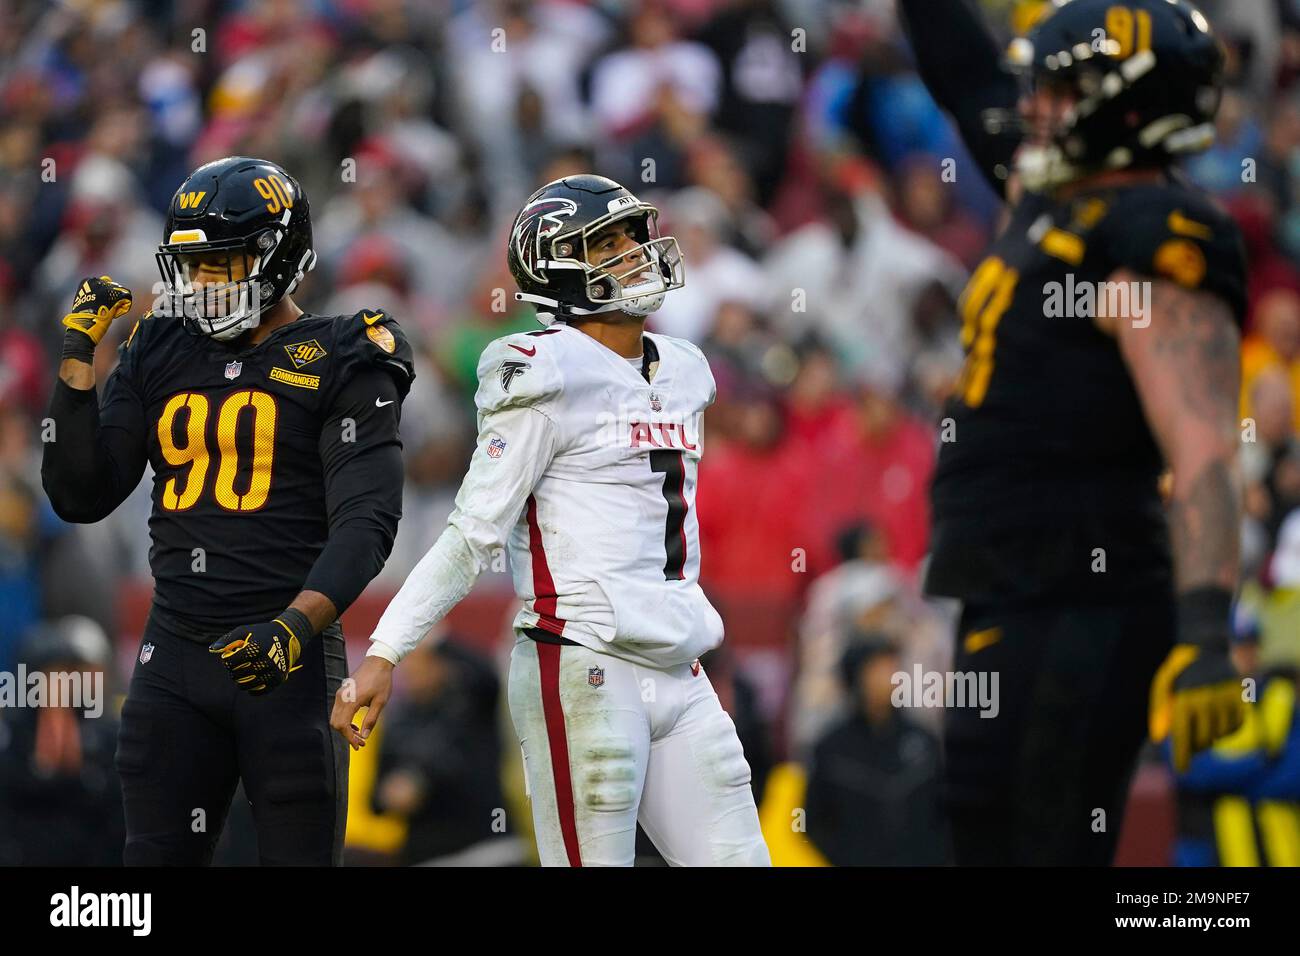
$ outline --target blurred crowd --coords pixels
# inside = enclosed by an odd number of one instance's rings
[[[153,259],[167,202],[190,168],[227,154],[266,156],[298,176],[311,202],[319,264],[295,297],[305,310],[325,315],[379,307],[397,317],[417,350],[417,380],[403,411],[405,514],[392,558],[366,596],[388,596],[440,532],[473,446],[475,361],[491,338],[536,327],[531,308],[516,304],[503,250],[513,212],[537,185],[573,171],[599,171],[655,203],[686,255],[688,285],[651,318],[650,329],[698,342],[718,379],[699,491],[704,584],[727,621],[728,646],[706,666],[742,732],[764,818],[787,832],[792,810],[807,809],[808,824],[774,841],[774,859],[844,863],[932,863],[945,859],[936,786],[938,713],[886,706],[893,671],[946,666],[953,609],[920,596],[939,408],[961,362],[955,308],[965,277],[998,227],[999,207],[915,73],[890,0],[71,0],[0,3],[0,671],[37,658],[50,632],[108,635],[77,644],[121,692],[142,623],[122,611],[123,588],[148,584],[148,480],[108,521],[80,528],[59,522],[40,493],[41,421],[56,367],[61,317],[79,278],[107,273],[136,291],[136,314],[149,307],[158,278]],[[1207,0],[1202,5],[1228,44],[1232,62],[1217,146],[1187,167],[1243,224],[1251,263],[1251,311],[1243,353],[1242,415],[1255,423],[1243,449],[1247,507],[1242,641],[1257,668],[1295,667],[1300,587],[1300,201],[1300,2]],[[398,672],[401,698],[372,762],[353,767],[355,858],[406,863],[459,859],[504,863],[527,859],[526,842],[493,851],[490,836],[527,830],[499,687],[501,646],[449,641]],[[61,734],[0,715],[0,863],[64,860],[23,839],[24,823],[56,805],[40,794],[59,778],[102,814],[103,739],[71,756]],[[1007,39],[1030,22],[1041,2],[985,0],[987,19]],[[509,592],[509,574],[487,573],[478,590]],[[108,345],[97,352],[101,382],[116,360]],[[131,328],[131,317],[118,321],[110,347]],[[119,831],[96,825],[106,844]]]

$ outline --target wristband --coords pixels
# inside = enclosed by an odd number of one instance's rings
[[[1200,586],[1177,596],[1177,639],[1179,643],[1193,645],[1206,650],[1228,651],[1228,636],[1231,631],[1231,614],[1233,594],[1230,590],[1217,586]]]
[[[72,329],[66,329],[63,342],[62,355],[62,360],[74,359],[93,365],[94,357],[95,343],[86,333]]]
[[[316,634],[308,617],[300,610],[290,607],[276,616],[275,620],[285,626],[299,641],[301,647]]]

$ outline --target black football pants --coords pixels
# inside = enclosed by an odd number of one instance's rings
[[[1147,599],[1104,604],[966,605],[961,616],[953,671],[998,673],[998,716],[983,719],[977,707],[949,708],[945,711],[945,790],[957,865],[1109,865],[1113,857],[1137,754],[1146,734],[1150,683],[1175,638],[1175,610],[1172,595],[1165,593]]]
[[[256,825],[262,865],[340,865],[346,816],[348,747],[328,726],[334,694],[348,671],[341,629],[336,623],[308,644],[301,665],[282,686],[258,698],[239,689],[219,659],[202,643],[181,639],[157,629],[151,620],[145,631],[122,713],[116,761],[122,784],[127,834],[124,855],[125,865],[209,865],[238,781],[242,779]]]

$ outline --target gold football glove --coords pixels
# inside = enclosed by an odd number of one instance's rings
[[[80,285],[70,312],[63,318],[62,323],[67,329],[82,333],[89,337],[92,349],[103,339],[113,320],[129,312],[132,305],[132,294],[128,289],[105,275],[84,279]]]
[[[1151,688],[1149,727],[1151,739],[1159,744],[1169,737],[1176,772],[1185,773],[1194,754],[1211,746],[1215,741],[1236,731],[1244,721],[1245,709],[1241,677],[1230,660],[1228,648],[1230,593],[1216,588],[1199,588],[1179,598],[1179,640],[1156,673]]]

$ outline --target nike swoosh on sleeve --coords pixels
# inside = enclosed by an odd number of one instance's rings
[[[393,403],[395,400],[382,401],[378,398],[376,398],[375,403],[376,407],[384,407]]]
[[[526,348],[510,343],[506,343],[512,348],[530,357],[535,356],[536,352],[536,347]]]

